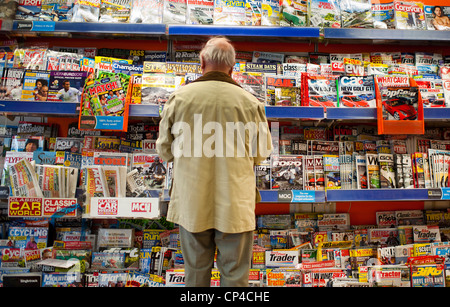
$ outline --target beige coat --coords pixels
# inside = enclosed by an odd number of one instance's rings
[[[218,72],[209,72],[194,82],[179,89],[172,95],[164,107],[160,124],[159,137],[156,143],[157,152],[163,160],[173,161],[173,180],[167,216],[168,220],[178,224],[191,232],[198,232],[213,228],[228,234],[255,230],[255,203],[261,199],[256,187],[254,165],[265,159],[270,153],[272,146],[264,106],[252,95],[235,83],[228,75]],[[247,127],[258,127],[256,134],[249,133],[250,129],[243,130],[247,138],[245,142],[239,137],[230,138],[226,126],[241,123]],[[249,143],[248,138],[249,134],[254,136],[255,143]],[[171,147],[183,149],[180,151],[173,151]]]

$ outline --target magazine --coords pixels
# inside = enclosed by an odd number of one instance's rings
[[[368,189],[375,189],[380,188],[380,170],[378,162],[378,156],[379,155],[375,154],[366,153],[365,158],[366,158],[367,176],[367,183]]]
[[[44,71],[26,70],[24,76],[23,83],[22,92],[20,100],[43,101],[47,101],[49,88],[49,84],[50,72]]]
[[[20,100],[22,92],[23,85],[23,81],[25,72],[23,69],[13,68],[4,68],[3,71],[3,75],[1,85],[5,92],[1,97],[0,99],[5,100]]]
[[[286,106],[296,106],[300,105],[300,88],[298,84],[298,79],[294,77],[288,77],[276,75],[265,75],[265,101],[267,105]]]
[[[76,0],[72,9],[72,14],[67,18],[72,22],[98,22],[100,13],[101,0]]]
[[[303,163],[304,163],[303,156],[272,156],[272,166],[271,173],[272,189],[285,190],[304,190],[304,176],[303,172],[304,168]]]
[[[310,26],[314,27],[325,28],[341,28],[341,15],[339,7],[338,1],[334,0],[324,0],[326,1],[318,0],[310,0]]]
[[[373,76],[359,77],[354,76],[352,77],[344,76],[340,76],[338,80],[338,89],[339,107],[376,107],[375,93],[375,89],[374,85]]]
[[[234,2],[222,0],[214,0],[214,4],[213,25],[225,25],[244,26],[246,23],[246,18],[245,1],[234,1]]]
[[[14,164],[9,167],[9,173],[11,188],[11,195],[18,197],[43,197],[42,192],[38,184],[34,167],[27,159],[23,159],[18,162]]]
[[[308,2],[303,0],[280,0],[280,26],[308,26]]]
[[[261,10],[262,8],[261,17],[261,25],[264,26],[279,26],[280,24],[280,3],[279,1],[271,0],[261,0]]]
[[[41,1],[24,0],[20,0],[19,2],[18,0],[18,6],[16,11],[15,20],[39,20],[39,17],[41,9]]]
[[[374,26],[371,7],[372,6],[370,0],[341,0],[340,3],[341,19],[341,23],[343,28],[373,28]]]
[[[394,165],[394,154],[380,153],[378,155],[378,160],[380,172],[380,188],[396,188],[395,170]]]
[[[99,18],[99,22],[114,23],[128,23],[130,15],[132,0],[101,0]]]
[[[386,2],[378,0],[371,0],[371,8],[374,26],[374,28],[379,29],[395,29],[394,18],[394,3],[388,1]]]
[[[81,95],[83,90],[88,73],[83,71],[78,72],[72,71],[51,71],[50,74],[48,101],[76,102],[80,102]]]
[[[450,6],[443,6],[425,5],[424,8],[426,23],[426,30],[436,30],[440,31],[445,30],[450,30]]]
[[[163,0],[132,0],[131,12],[130,13],[129,23],[157,24],[162,24]]]
[[[186,24],[186,17],[187,5],[186,0],[163,0],[163,18],[162,22],[165,24]]]
[[[410,2],[404,1],[394,0],[394,8],[395,16],[394,21],[396,29],[407,29],[426,30],[426,24],[423,3],[419,2]]]
[[[214,0],[187,0],[187,11],[186,24],[213,24],[214,4]]]
[[[67,21],[67,17],[68,11],[72,8],[73,2],[72,0],[42,0],[41,5],[41,10],[39,16],[39,20],[48,21]]]

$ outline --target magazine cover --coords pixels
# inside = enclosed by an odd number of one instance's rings
[[[325,28],[341,28],[341,15],[339,7],[339,2],[335,0],[310,0],[310,26],[314,27]]]
[[[374,26],[371,8],[371,4],[370,0],[340,0],[341,19],[341,23],[343,28],[373,28]]]
[[[395,29],[394,18],[395,15],[394,10],[394,3],[391,1],[371,0],[371,8],[373,20],[373,27],[377,29]]]
[[[378,162],[378,155],[376,154],[369,154],[369,153],[365,155],[366,160],[367,174],[367,188],[370,189],[375,189],[380,188],[380,170]]]
[[[50,73],[48,98],[47,101],[75,102],[80,102],[81,96],[86,79],[88,75],[88,72],[80,71],[51,71]]]
[[[436,30],[440,31],[445,30],[450,30],[450,6],[441,6],[425,5],[424,7],[426,23],[427,27],[425,28],[428,30]]]
[[[99,18],[99,22],[112,23],[128,23],[130,15],[132,0],[101,0]]]
[[[72,8],[73,4],[73,0],[42,0],[41,5],[41,10],[39,16],[39,20],[46,21],[67,21],[68,11]]]
[[[50,72],[46,71],[42,71],[26,70],[24,76],[23,83],[22,92],[20,100],[37,101],[47,101],[48,97],[49,85]]]
[[[341,188],[340,165],[339,160],[339,156],[337,155],[324,155],[323,158],[323,164],[325,180],[325,188],[326,190],[331,189],[339,189]]]
[[[23,85],[23,81],[25,72],[23,69],[13,68],[4,68],[3,71],[3,75],[1,83],[1,88],[3,89],[3,93],[0,97],[1,100],[20,100],[22,92]]]
[[[128,273],[124,272],[116,272],[112,273],[106,272],[101,272],[103,273],[98,274],[98,287],[125,287],[126,282]]]
[[[99,18],[100,10],[101,0],[75,0],[72,12],[68,19],[72,22],[98,22]]]
[[[301,26],[303,27],[308,26],[309,21],[308,18],[308,2],[303,0],[280,0],[280,26]]]
[[[265,75],[265,101],[266,105],[285,106],[296,106],[300,105],[300,88],[298,84],[298,79],[294,77],[290,77],[271,75]]]
[[[79,119],[79,129],[117,130],[126,131],[128,124],[128,103],[126,97],[127,93],[118,77],[112,76],[111,77],[96,79],[96,83],[90,85],[86,85],[83,90],[80,114]]]
[[[247,0],[245,4],[246,18],[245,24],[248,25],[256,26],[260,26],[261,24],[262,12],[261,14],[262,10],[261,4],[262,5],[261,0]]]
[[[245,1],[236,1],[214,0],[214,4],[213,25],[231,25],[238,26],[245,25],[246,21]]]
[[[303,171],[304,167],[303,165],[304,161],[303,156],[272,156],[272,166],[271,173],[272,189],[285,190],[304,190],[304,183],[303,185],[304,178]]]
[[[131,12],[130,13],[129,23],[157,24],[162,23],[163,9],[163,0],[132,0]]]
[[[378,159],[380,171],[380,187],[383,188],[396,188],[395,168],[394,163],[394,154],[380,153],[378,155]]]
[[[213,24],[214,4],[214,0],[187,0],[187,11],[186,24]]]
[[[18,162],[14,164],[9,167],[10,187],[11,195],[17,197],[44,197],[38,183],[34,167],[27,159],[23,159]]]
[[[264,77],[262,73],[239,72],[233,72],[232,77],[234,81],[235,81],[240,85],[246,90],[252,94],[261,102],[265,103],[265,92]]]
[[[48,235],[49,230],[48,227],[27,227],[11,226],[8,231],[8,240],[14,240],[14,248],[29,249],[41,249],[47,247],[47,243]]]
[[[325,75],[305,74],[302,83],[304,89],[305,89],[302,93],[302,105],[309,106],[324,107],[325,109],[328,107],[337,107],[337,92],[336,79],[339,77],[336,75]]]
[[[394,0],[394,8],[395,16],[394,20],[396,29],[408,29],[425,30],[426,28],[424,9],[423,3],[419,2],[411,2]]]
[[[266,26],[279,26],[280,24],[280,3],[279,1],[271,0],[261,0],[261,25]]]
[[[374,81],[373,76],[359,77],[355,76],[351,77],[347,76],[340,76],[338,80],[338,95],[339,101],[338,103],[339,107],[369,107],[373,108],[376,107],[375,90]]]
[[[16,11],[15,20],[39,20],[39,17],[41,9],[41,1],[25,0],[22,0],[18,1],[18,6]]]
[[[158,73],[148,72],[148,73],[144,71],[142,76],[141,97],[141,104],[145,104],[164,105],[168,99],[170,95],[176,88],[176,83],[177,79],[175,74],[171,73]]]
[[[163,0],[163,20],[162,20],[164,24],[186,24],[186,19],[187,5],[186,0]]]
[[[270,157],[263,161],[259,164],[255,166],[256,187],[260,190],[270,190],[271,188],[271,161]]]
[[[166,178],[168,173],[167,168],[167,164],[161,160],[158,155],[143,153],[133,153],[131,160],[131,169],[137,169],[139,175],[145,186],[145,190],[160,189],[165,188]]]

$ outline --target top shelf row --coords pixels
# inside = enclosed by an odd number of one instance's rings
[[[14,21],[10,27],[5,24],[0,28],[4,31],[13,31],[17,33],[30,32],[36,33],[40,32],[114,34],[145,35],[155,36],[182,37],[209,36],[222,35],[236,38],[240,37],[290,39],[318,39],[320,38],[332,40],[360,40],[421,41],[444,42],[450,41],[450,31],[411,30],[375,29],[341,28],[323,28],[323,36],[319,28],[311,27],[281,27],[259,26],[221,26],[211,25],[147,24],[105,23],[52,22],[50,21]]]

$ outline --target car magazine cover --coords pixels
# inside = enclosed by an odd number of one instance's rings
[[[157,24],[162,23],[163,9],[163,0],[132,0],[132,4],[130,14],[129,23]]]
[[[424,7],[426,23],[426,30],[436,30],[441,31],[450,30],[450,6],[441,6],[425,5]]]
[[[214,0],[187,0],[187,11],[186,24],[213,24],[214,4]]]
[[[369,107],[373,108],[376,107],[375,91],[374,82],[373,76],[359,77],[355,76],[351,77],[347,76],[340,76],[338,80],[338,89],[339,107]]]
[[[446,101],[444,95],[443,83],[441,79],[428,80],[427,78],[421,79],[415,78],[416,83],[419,89],[424,107],[446,107]]]
[[[424,10],[424,5],[420,2],[411,2],[394,0],[394,8],[395,16],[394,20],[396,29],[406,29],[425,30],[426,26]]]
[[[373,24],[374,28],[379,29],[395,29],[394,18],[395,15],[394,10],[394,2],[390,1],[375,0],[371,0],[371,8],[373,20]]]
[[[302,84],[302,105],[306,106],[323,107],[326,109],[328,107],[337,107],[337,92],[336,79],[339,77],[336,75],[317,75],[308,73],[303,75]]]

